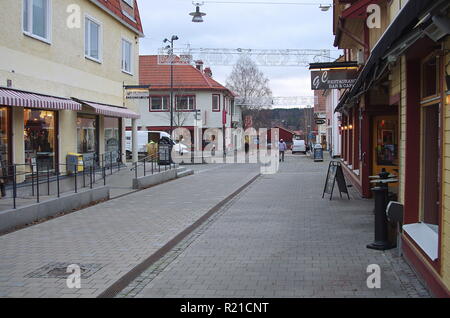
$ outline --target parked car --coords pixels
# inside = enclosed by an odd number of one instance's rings
[[[307,148],[306,150],[306,145],[304,140],[293,140],[292,150],[292,154],[294,154],[300,152],[304,154],[306,154]]]
[[[168,133],[160,131],[137,131],[137,146],[138,154],[143,155],[147,155],[147,144],[151,141],[158,143],[162,139],[168,139],[171,144],[175,146],[175,144],[170,137]],[[131,158],[132,154],[132,132],[127,130],[125,136],[126,138],[125,147],[127,158]]]

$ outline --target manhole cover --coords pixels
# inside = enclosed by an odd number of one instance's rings
[[[25,277],[32,278],[62,278],[66,279],[72,272],[67,273],[67,269],[70,265],[74,264],[80,267],[81,274],[81,278],[84,279],[88,278],[101,269],[104,266],[100,264],[79,264],[75,262],[73,263],[60,263],[54,262],[46,265],[26,275]]]

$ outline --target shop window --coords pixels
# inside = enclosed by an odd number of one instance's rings
[[[4,107],[0,107],[0,164],[4,167],[9,164],[9,157],[10,153],[9,149],[10,145],[9,131],[10,127],[9,122],[9,115],[8,108]]]
[[[97,121],[97,117],[88,115],[78,115],[77,120],[77,149],[78,153],[85,154],[96,154],[98,150],[98,146],[97,139],[98,141]]]
[[[433,97],[437,96],[439,93],[439,77],[438,79],[439,71],[439,60],[436,56],[432,56],[425,60],[422,64],[422,98]]]
[[[169,109],[169,105],[170,97],[168,96],[150,96],[150,111],[168,111]]]
[[[377,125],[376,146],[375,150],[376,154],[376,164],[379,166],[398,166],[398,159],[397,138],[396,134],[397,126],[397,121],[393,120],[387,120],[383,119],[381,120],[377,120]]]
[[[104,123],[105,153],[106,157],[113,156],[109,159],[115,162],[122,156],[118,155],[121,153],[121,127],[119,118],[105,117],[104,119]],[[104,159],[108,162],[108,158]]]
[[[26,164],[38,164],[41,169],[54,169],[56,157],[55,156],[56,143],[55,120],[55,112],[51,111],[30,109],[24,109],[24,133],[25,155]]]
[[[422,116],[423,123],[422,128],[422,155],[422,210],[421,221],[428,225],[437,232],[439,224],[440,196],[440,168],[441,164],[440,155],[440,146],[439,121],[439,105],[435,104],[430,106],[423,107]]]

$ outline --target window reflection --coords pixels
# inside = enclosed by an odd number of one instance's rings
[[[91,153],[97,153],[97,134],[96,123],[97,121],[96,116],[82,115],[78,115],[77,122],[77,152],[82,154]]]
[[[378,120],[377,123],[377,140],[376,151],[377,165],[394,166],[398,164],[397,159],[397,141],[396,132],[397,126],[395,120]]]
[[[25,109],[24,112],[24,130],[25,158],[27,164],[38,164],[41,169],[54,169],[55,165],[55,112],[43,110]]]

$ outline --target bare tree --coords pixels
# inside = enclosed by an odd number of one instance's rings
[[[248,109],[259,109],[267,107],[267,103],[258,103],[258,100],[267,100],[272,98],[272,92],[269,86],[269,79],[265,77],[262,71],[259,70],[255,62],[246,56],[242,56],[233,67],[233,69],[226,82],[226,86],[232,91],[237,94],[242,101],[243,106],[243,110]]]
[[[176,106],[176,96],[186,95],[188,93],[182,89],[176,89],[174,90],[173,111],[173,129],[184,127],[190,116],[191,112],[189,111],[178,110]],[[160,113],[157,115],[164,117],[170,124],[170,109],[169,107],[169,111]],[[170,104],[170,96],[169,98],[169,106]]]
[[[255,62],[246,56],[242,56],[233,67],[233,69],[226,82],[226,86],[237,95],[240,103],[243,119],[247,116],[251,116],[253,120],[253,127],[257,129],[262,127],[266,127],[266,116],[265,109],[270,108],[270,103],[266,102],[272,100],[272,92],[269,86],[269,80],[258,68]]]

